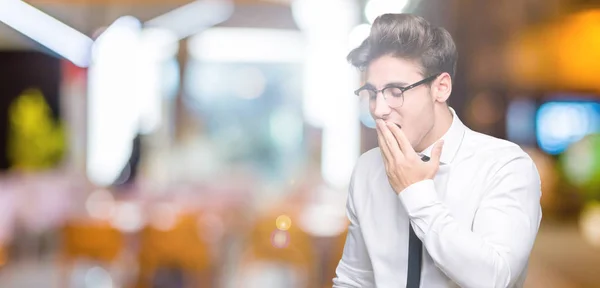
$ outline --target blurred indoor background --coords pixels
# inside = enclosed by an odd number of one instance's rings
[[[345,55],[368,35],[373,18],[385,12],[407,12],[424,16],[433,24],[445,26],[455,38],[460,56],[450,104],[470,128],[518,143],[534,158],[542,178],[544,219],[531,258],[526,287],[559,288],[600,287],[600,1],[586,0],[205,0],[0,0],[0,281],[0,287],[275,287],[329,287],[342,251],[346,230],[345,202],[350,173],[359,155],[377,145],[373,119],[352,93],[361,83],[358,72],[345,62]]]

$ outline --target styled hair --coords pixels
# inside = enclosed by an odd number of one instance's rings
[[[372,61],[382,56],[388,55],[416,62],[421,65],[421,73],[425,78],[438,73],[447,72],[453,79],[455,72],[458,55],[455,44],[449,32],[443,28],[433,26],[422,17],[410,14],[383,14],[374,21],[368,38],[364,40],[360,46],[351,51],[347,57],[348,62],[361,70],[365,70]]]

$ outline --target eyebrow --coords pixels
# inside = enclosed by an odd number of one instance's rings
[[[384,85],[384,88],[388,87],[393,86],[405,87],[409,85],[408,83],[402,82],[391,82]],[[374,85],[368,82],[362,87],[367,88],[376,89]]]

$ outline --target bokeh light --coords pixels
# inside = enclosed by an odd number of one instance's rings
[[[113,281],[108,271],[100,267],[96,267],[89,269],[85,275],[85,288],[110,288],[114,287],[113,285]]]
[[[583,210],[580,216],[580,230],[584,239],[593,246],[600,248],[600,202],[596,201],[587,204]]]
[[[510,102],[506,114],[506,127],[508,140],[521,144],[534,145],[536,141],[535,138],[535,120],[537,107],[535,101],[530,98],[519,98],[521,99],[516,99]]]
[[[280,249],[288,247],[288,246],[290,242],[290,235],[287,231],[275,230],[271,235],[271,243],[275,248],[279,248]]]
[[[529,147],[524,147],[523,149],[531,158],[535,164],[540,176],[542,193],[541,200],[542,210],[554,210],[559,203],[559,195],[557,194],[558,176],[557,166],[553,157],[537,149]]]
[[[315,203],[305,207],[299,219],[298,224],[301,230],[302,230],[310,235],[317,237],[333,237],[340,234],[346,227],[346,220],[343,208],[339,205],[333,205],[330,203]]]
[[[158,230],[164,231],[168,231],[174,228],[176,224],[178,215],[178,210],[176,204],[170,203],[165,202],[163,203],[158,203],[153,206],[153,210],[151,214],[150,223],[151,226]]]
[[[143,223],[141,207],[135,203],[122,202],[124,203],[117,203],[116,207],[115,212],[111,220],[112,225],[123,232],[127,232],[131,233],[139,231],[142,227]]]
[[[562,165],[566,178],[574,185],[580,188],[587,193],[600,196],[600,192],[597,191],[600,189],[600,134],[595,134],[587,136],[570,146],[561,158]]]
[[[536,132],[539,145],[541,149],[550,154],[555,155],[561,153],[571,144],[581,139],[586,135],[600,131],[600,103],[590,102],[548,102],[541,105],[537,113],[537,126]]]
[[[99,189],[91,193],[88,197],[85,204],[87,212],[91,217],[102,220],[107,220],[111,217],[115,210],[115,202],[114,198],[111,193],[107,190],[103,189]]]
[[[292,221],[290,217],[286,215],[281,215],[277,217],[276,222],[276,228],[282,231],[286,231],[291,227]]]
[[[475,95],[468,105],[469,114],[468,115],[471,121],[470,122],[479,127],[484,127],[489,126],[498,122],[501,118],[502,114],[500,109],[498,109],[499,104],[497,98],[491,92],[483,91]]]
[[[2,66],[7,125],[7,170],[0,174],[0,287],[44,287],[50,285],[99,288],[145,286],[178,287],[188,285],[236,287],[331,287],[348,234],[347,200],[352,171],[361,155],[378,145],[369,103],[353,94],[373,71],[353,67],[346,58],[349,52],[364,43],[371,31],[374,19],[382,14],[399,12],[420,16],[453,35],[459,55],[457,77],[449,104],[470,129],[516,143],[532,158],[541,179],[541,204],[543,215],[530,256],[530,271],[525,287],[597,287],[600,261],[600,204],[600,66],[600,10],[572,1],[530,1],[518,6],[497,2],[395,0],[198,0],[157,5],[111,3],[87,19],[67,3],[43,11],[61,17],[77,31],[94,32],[94,59],[88,68],[78,67],[60,53],[46,53],[20,39],[13,48],[11,38],[36,40],[31,33],[0,33],[0,59],[15,64]],[[44,25],[5,10],[1,14],[44,32]],[[94,10],[94,2],[78,8]]]

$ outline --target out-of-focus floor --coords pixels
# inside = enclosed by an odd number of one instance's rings
[[[600,287],[600,248],[595,248],[585,242],[578,231],[578,227],[575,225],[544,223],[541,228],[530,261],[528,276],[525,287],[572,288],[595,288]]]
[[[530,288],[595,288],[600,287],[600,249],[593,248],[583,240],[578,232],[578,227],[573,224],[562,224],[544,223],[541,228],[531,257],[527,281],[525,287]],[[50,288],[59,287],[59,267],[51,258],[40,262],[25,262],[9,264],[0,271],[0,287],[15,288],[32,288],[45,287]],[[82,272],[75,271],[72,278],[74,282],[83,283],[90,282],[80,277],[85,277]],[[97,275],[95,285],[81,287],[107,288],[99,282],[101,277]],[[231,279],[230,275],[224,275],[223,279]]]

